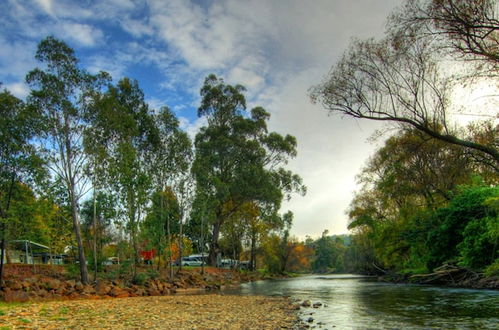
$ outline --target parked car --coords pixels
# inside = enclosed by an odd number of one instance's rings
[[[202,260],[199,258],[190,256],[188,257],[183,257],[181,260],[181,265],[184,266],[201,266],[202,264]]]

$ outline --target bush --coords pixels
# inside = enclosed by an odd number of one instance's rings
[[[480,219],[473,220],[468,223],[463,233],[464,239],[458,246],[461,256],[459,265],[476,269],[481,269],[492,263],[494,256],[498,255],[497,246],[495,246],[495,242],[496,238],[491,235],[488,229],[490,226],[489,224],[497,221],[497,219],[485,217]]]
[[[149,279],[154,279],[154,280],[159,278],[160,275],[159,272],[152,268],[148,268],[150,269],[147,269],[146,274]]]
[[[132,282],[133,284],[138,285],[143,285],[147,282],[149,278],[147,274],[145,273],[138,273],[133,277]]]
[[[78,264],[68,264],[64,266],[65,268],[65,272],[67,277],[71,279],[79,278],[80,274],[80,268]]]
[[[496,258],[494,262],[492,264],[485,268],[485,274],[487,277],[498,276],[499,276],[499,258]]]
[[[474,222],[479,222],[484,218],[492,215],[493,210],[490,206],[485,204],[486,200],[499,195],[499,188],[495,187],[468,187],[462,188],[461,192],[452,199],[448,207],[438,209],[433,216],[433,221],[435,226],[428,234],[426,242],[429,253],[428,263],[427,265],[430,270],[450,260],[455,260],[461,257],[465,259],[465,264],[473,267],[482,266],[487,263],[480,256],[481,252],[486,245],[481,236],[483,235],[482,230]],[[490,254],[486,253],[488,254],[490,263]],[[481,241],[476,242],[477,238]]]

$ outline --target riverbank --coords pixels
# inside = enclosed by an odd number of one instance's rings
[[[207,294],[205,295],[186,295],[126,298],[122,299],[56,301],[36,303],[27,303],[14,305],[10,304],[0,305],[0,327],[33,329],[37,328],[52,329],[68,328],[81,329],[95,328],[104,329],[132,328],[157,329],[266,329],[293,328],[297,319],[292,305],[288,299],[284,298],[253,296],[226,296],[218,294]]]
[[[135,276],[121,272],[117,269],[108,269],[106,273],[102,273],[94,283],[84,285],[63,267],[59,266],[39,266],[35,268],[25,265],[7,265],[6,270],[4,285],[0,292],[0,299],[7,302],[45,301],[50,300],[125,298],[130,297],[157,296],[176,294],[195,294],[210,292],[217,292],[227,286],[237,285],[241,283],[259,280],[263,277],[257,272],[245,273],[223,269],[206,267],[203,274],[200,268],[195,268],[179,270],[175,269],[173,277],[169,277],[166,270],[158,271],[151,267],[140,267]]]
[[[379,280],[387,282],[400,283],[422,284],[429,285],[443,286],[460,288],[481,289],[499,290],[499,276],[491,276],[487,277],[483,273],[479,273],[465,268],[458,267],[454,265],[444,265],[434,270],[434,272],[425,274],[414,274],[410,273],[398,274],[388,274],[379,277]]]

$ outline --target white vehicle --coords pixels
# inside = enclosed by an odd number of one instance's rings
[[[199,258],[190,256],[188,257],[183,257],[181,260],[181,265],[184,266],[201,266],[202,264],[202,260]]]

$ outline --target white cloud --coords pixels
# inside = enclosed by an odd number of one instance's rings
[[[41,8],[48,14],[51,16],[53,16],[53,4],[52,0],[36,0],[36,1]]]
[[[122,24],[121,25],[123,29],[135,37],[149,36],[153,34],[154,32],[151,26],[139,20],[126,18],[122,20]]]
[[[185,117],[180,116],[178,117],[179,121],[179,127],[186,132],[190,137],[193,141],[198,132],[199,132],[200,128],[207,125],[207,121],[204,117],[200,118],[195,119],[197,120],[192,121]]]
[[[57,35],[61,35],[63,39],[72,41],[77,43],[77,46],[84,47],[91,47],[95,46],[101,42],[104,36],[103,32],[99,29],[87,24],[76,23],[68,22],[62,22],[58,30],[55,34]]]
[[[7,77],[7,78],[19,81],[24,81],[24,78],[28,71],[34,68],[37,64],[34,58],[36,47],[36,43],[27,41],[10,41],[4,38],[0,34],[0,43],[3,47],[0,47],[0,77]]]
[[[19,82],[15,82],[17,83],[4,84],[6,85],[2,87],[4,87],[12,93],[12,94],[21,99],[24,99],[29,93],[29,88],[25,83]]]

